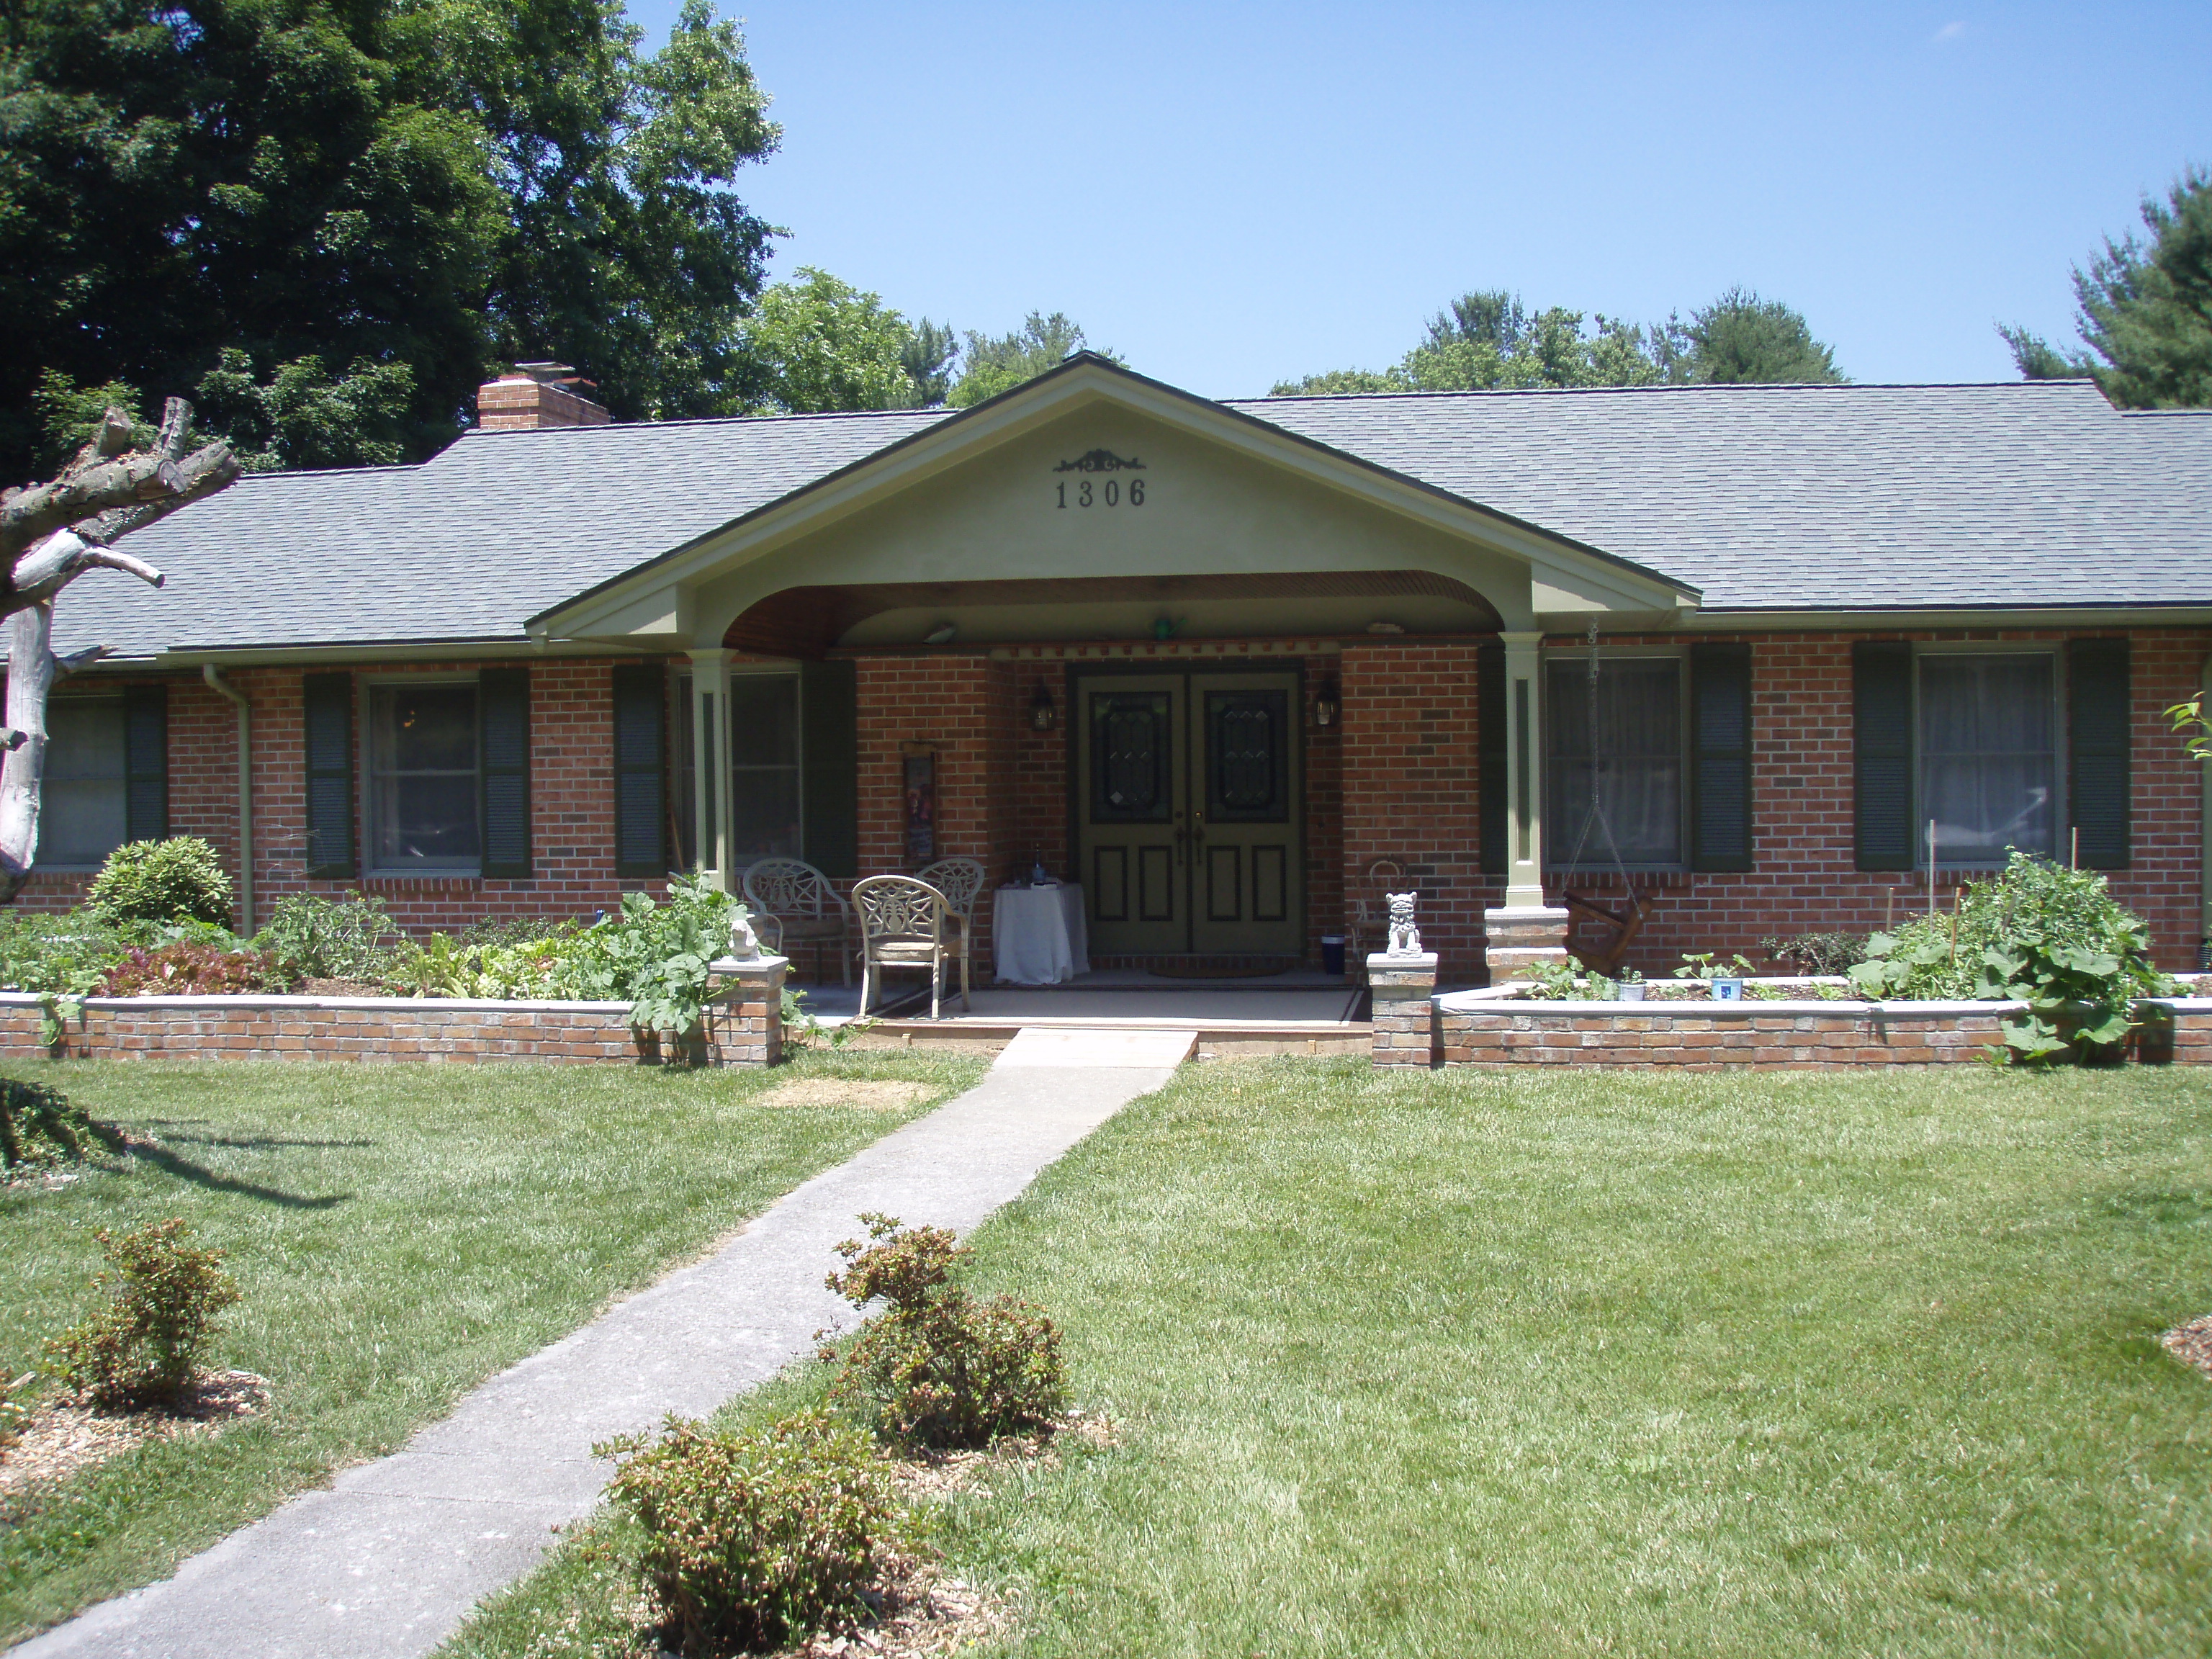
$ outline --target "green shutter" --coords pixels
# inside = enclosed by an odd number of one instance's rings
[[[489,878],[527,879],[532,875],[529,716],[529,672],[526,667],[483,670],[478,679],[479,748],[479,787],[483,842],[480,873]]]
[[[1861,641],[1852,646],[1856,868],[1864,871],[1911,870],[1916,866],[1916,842],[1913,822],[1912,655],[1910,644],[1900,641]]]
[[[303,680],[306,774],[306,873],[310,878],[349,880],[356,877],[354,800],[353,681],[350,672],[307,674]]]
[[[612,671],[612,701],[617,872],[619,878],[648,879],[666,876],[669,867],[665,832],[665,742],[666,675],[659,665],[623,665]]]
[[[1509,872],[1508,735],[1505,652],[1502,642],[1479,645],[1476,655],[1480,868],[1484,873],[1502,875]]]
[[[1751,653],[1747,644],[1705,641],[1693,647],[1691,656],[1692,743],[1692,869],[1701,872],[1750,871],[1753,866]]]
[[[858,875],[857,799],[858,739],[856,671],[853,662],[836,660],[802,665],[800,681],[804,858],[828,876],[843,878]]]
[[[160,684],[128,686],[125,694],[126,769],[126,839],[132,842],[165,839],[168,835],[168,790],[167,686]]]
[[[2113,871],[2129,867],[2130,858],[2130,671],[2129,640],[2123,638],[2075,639],[2068,649],[2069,727],[2069,799],[2081,867]]]

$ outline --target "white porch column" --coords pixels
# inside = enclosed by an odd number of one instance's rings
[[[1485,912],[1486,955],[1492,983],[1526,974],[1534,965],[1565,961],[1569,913],[1546,904],[1543,878],[1544,743],[1540,652],[1540,632],[1502,632],[1505,656],[1508,879],[1504,906]]]
[[[730,817],[731,773],[727,731],[727,667],[732,653],[725,648],[691,650],[692,722],[694,757],[695,834],[700,862],[717,887],[731,891],[727,838]]]
[[[1503,632],[1506,669],[1507,764],[1509,867],[1505,908],[1516,909],[1544,907],[1542,824],[1544,799],[1542,718],[1538,648],[1542,635],[1536,632]]]

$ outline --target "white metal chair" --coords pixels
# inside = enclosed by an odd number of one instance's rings
[[[744,875],[743,891],[754,914],[756,929],[764,921],[773,924],[777,937],[772,949],[787,955],[791,945],[802,943],[833,945],[839,963],[842,984],[851,984],[851,909],[826,876],[812,866],[794,859],[769,858],[757,860]]]
[[[888,875],[867,878],[856,884],[853,896],[861,930],[863,970],[860,1010],[866,1014],[872,989],[879,986],[884,970],[918,967],[930,973],[932,1020],[939,1018],[945,966],[956,959],[959,964],[963,1010],[969,1008],[968,931],[958,927],[947,896],[929,884],[910,876]]]
[[[947,857],[915,872],[915,878],[934,887],[945,896],[963,934],[973,933],[973,907],[988,878],[985,866],[975,859]]]

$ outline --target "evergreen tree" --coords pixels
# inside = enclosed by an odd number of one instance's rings
[[[2212,173],[2193,168],[2172,185],[2164,203],[2148,197],[2141,206],[2148,246],[2131,235],[2118,242],[2107,239],[2086,270],[2076,266],[2072,276],[2079,308],[2077,329],[2087,349],[2065,354],[2020,325],[1999,325],[2024,379],[2092,377],[2115,405],[2136,408],[2212,407]]]

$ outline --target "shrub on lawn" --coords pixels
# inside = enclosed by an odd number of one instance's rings
[[[950,1281],[953,1271],[972,1254],[944,1230],[927,1227],[902,1231],[896,1218],[865,1213],[872,1243],[847,1241],[837,1248],[848,1267],[829,1278],[829,1286],[860,1308],[880,1297],[889,1308],[866,1324],[848,1352],[832,1395],[847,1404],[865,1404],[884,1432],[901,1441],[939,1447],[980,1445],[994,1437],[1049,1424],[1065,1405],[1065,1371],[1057,1327],[1036,1307],[1004,1295],[980,1303]]]
[[[226,927],[231,918],[232,885],[212,845],[198,836],[126,843],[114,850],[87,891],[88,905],[99,918],[112,923],[194,921]]]
[[[2168,993],[2172,982],[2148,961],[2148,927],[2112,897],[2102,873],[2069,869],[2014,849],[2002,872],[1961,888],[1952,912],[1923,917],[1868,940],[1868,960],[1850,969],[1855,986],[1871,997],[1941,1000],[2024,1000],[2029,1007],[2002,1025],[2005,1041],[2022,1059],[2044,1059],[2067,1049],[2061,1021],[2087,1045],[2119,1043],[2130,1028],[2135,1000]]]
[[[60,1090],[46,1085],[11,1079],[0,1079],[0,1166],[10,1170],[77,1162],[85,1156],[86,1141],[98,1133],[89,1115],[70,1103]]]
[[[281,986],[285,981],[275,957],[264,951],[227,949],[212,944],[180,940],[152,950],[133,945],[103,977],[99,994],[108,996],[251,994]]]
[[[375,981],[389,969],[393,947],[403,937],[380,898],[355,894],[335,901],[308,893],[297,893],[280,900],[254,944],[270,951],[291,977]]]
[[[725,1654],[779,1644],[857,1602],[892,1534],[894,1513],[890,1485],[866,1435],[820,1412],[807,1412],[750,1429],[717,1434],[702,1424],[672,1419],[658,1441],[634,1436],[594,1449],[597,1455],[623,1457],[607,1493],[635,1516],[645,1532],[644,1569],[667,1619],[664,1634],[684,1655]]]
[[[222,1251],[194,1246],[187,1223],[174,1218],[118,1236],[103,1228],[96,1235],[110,1265],[94,1279],[94,1290],[114,1290],[110,1304],[46,1345],[64,1382],[106,1407],[172,1401],[196,1376],[201,1353],[222,1311],[240,1300],[235,1283],[222,1270]]]

